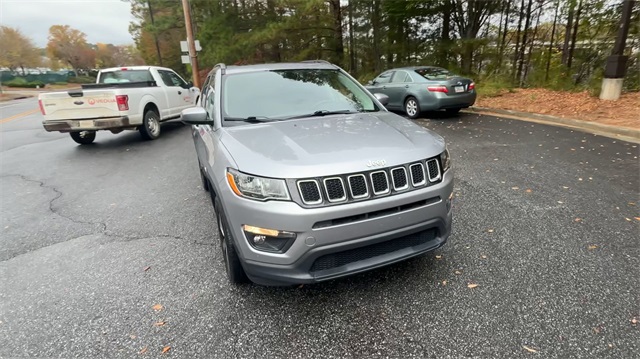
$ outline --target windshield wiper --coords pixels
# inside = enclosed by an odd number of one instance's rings
[[[356,113],[361,111],[347,110],[339,110],[335,111],[323,110],[319,110],[309,114],[300,115],[286,118],[286,120],[291,119],[296,119],[310,117],[319,116],[323,116],[337,114],[341,114]]]
[[[227,121],[235,121],[242,122],[257,123],[270,122],[275,120],[264,116],[249,116],[245,118],[235,117],[225,117],[224,120]]]

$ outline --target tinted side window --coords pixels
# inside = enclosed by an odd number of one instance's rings
[[[164,70],[158,70],[159,73],[163,81],[163,82],[166,86],[179,87],[184,87],[186,86],[186,82],[179,76],[173,72]]]
[[[375,81],[377,82],[375,83],[389,83],[394,72],[395,71],[387,71],[378,76]]]
[[[410,77],[408,80],[408,74],[404,71],[397,71],[394,75],[392,79],[392,82],[395,83],[399,83],[410,82]]]

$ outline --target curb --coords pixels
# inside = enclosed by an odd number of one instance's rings
[[[484,114],[513,119],[527,121],[536,122],[570,128],[618,139],[620,139],[631,142],[640,143],[640,129],[636,129],[625,127],[609,125],[586,121],[571,119],[539,114],[515,111],[511,110],[489,108],[472,106],[463,112],[471,113]]]

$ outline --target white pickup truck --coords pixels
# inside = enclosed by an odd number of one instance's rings
[[[162,122],[179,118],[182,110],[194,106],[200,96],[200,90],[187,82],[171,69],[151,66],[135,66],[103,69],[98,74],[95,84],[84,84],[82,88],[65,91],[39,94],[39,105],[44,118],[43,125],[45,130],[51,132],[55,131],[69,133],[74,141],[80,144],[89,144],[93,142],[98,130],[108,130],[115,134],[127,130],[138,130],[144,139],[152,140],[159,137]]]

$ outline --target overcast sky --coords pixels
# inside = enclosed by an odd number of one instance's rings
[[[130,12],[131,7],[129,1],[115,0],[0,0],[0,25],[17,28],[25,35],[32,39],[37,47],[46,47],[49,27],[53,25],[68,25],[85,33],[89,43],[111,43],[115,45],[132,44],[133,40],[128,30],[129,23],[134,19]]]

